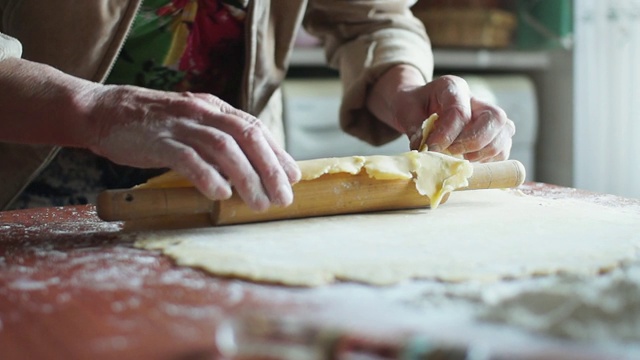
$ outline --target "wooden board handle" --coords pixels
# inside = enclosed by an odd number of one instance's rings
[[[101,193],[98,198],[97,207],[98,216],[104,220],[111,221],[133,220],[146,218],[209,213],[212,225],[224,225],[296,218],[424,207],[429,205],[430,199],[418,193],[412,179],[388,180],[371,179],[365,172],[355,175],[343,173],[326,175],[314,180],[299,182],[293,186],[294,196],[294,203],[287,207],[274,206],[264,212],[257,213],[250,209],[237,194],[224,201],[213,201],[204,197],[194,188],[173,188],[108,190]],[[481,164],[474,164],[474,174],[469,179],[469,186],[459,190],[517,187],[524,182],[525,174],[524,167],[517,160]]]

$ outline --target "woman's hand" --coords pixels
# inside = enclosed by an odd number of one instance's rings
[[[132,86],[107,86],[73,77],[49,66],[21,59],[10,58],[0,62],[0,109],[11,116],[0,117],[0,141],[87,148],[119,164],[142,168],[171,168],[186,177],[207,197],[219,200],[231,197],[231,184],[251,209],[264,210],[271,205],[289,205],[293,198],[291,184],[299,181],[300,173],[296,163],[273,139],[267,128],[255,117],[236,109],[212,95],[156,91]]]
[[[439,116],[426,142],[430,150],[441,152],[446,150],[452,154],[461,154],[470,161],[481,162],[504,160],[509,157],[515,126],[502,109],[498,107],[479,100],[473,97],[466,82],[461,78],[454,76],[443,76],[426,84],[419,72],[411,66],[398,65],[385,73],[376,83],[370,93],[367,104],[370,111],[400,132],[405,134],[409,137],[413,150],[419,146],[422,135],[421,123],[432,114],[436,112]]]
[[[97,86],[89,93],[88,119],[91,129],[86,148],[119,164],[142,168],[161,167],[171,168],[187,178],[207,197],[218,200],[226,199],[232,195],[231,185],[252,209],[261,211],[272,205],[289,205],[293,199],[291,184],[299,181],[300,173],[295,161],[280,147],[276,144],[267,128],[255,117],[236,109],[214,96],[205,94],[163,92],[130,86]]]

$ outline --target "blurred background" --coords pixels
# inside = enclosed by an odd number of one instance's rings
[[[417,0],[411,9],[425,25],[434,49],[435,75],[452,74],[461,76],[468,81],[475,95],[503,107],[517,126],[511,158],[522,160],[528,172],[528,180],[549,183],[630,197],[640,198],[640,118],[634,106],[640,101],[637,85],[640,81],[640,0]],[[284,86],[285,104],[285,127],[288,149],[297,160],[317,157],[398,153],[408,149],[407,139],[401,139],[380,148],[375,148],[342,133],[337,120],[341,89],[337,73],[327,68],[324,53],[316,39],[301,31],[292,59],[292,66]]]

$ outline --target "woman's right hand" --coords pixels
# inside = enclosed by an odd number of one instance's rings
[[[132,86],[99,85],[88,91],[87,98],[88,132],[86,148],[119,164],[142,168],[168,167],[183,175],[194,184],[197,189],[210,199],[220,200],[228,198],[232,195],[231,184],[251,209],[264,211],[271,205],[288,206],[293,200],[291,184],[300,180],[300,172],[295,161],[273,139],[269,131],[260,120],[231,106],[213,95],[156,91]]]

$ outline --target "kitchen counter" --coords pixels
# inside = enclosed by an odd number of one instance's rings
[[[343,283],[317,288],[293,288],[211,276],[196,269],[175,266],[170,259],[156,252],[133,248],[134,235],[123,231],[121,223],[109,223],[98,220],[93,205],[0,212],[0,351],[2,359],[109,359],[113,358],[204,359],[230,357],[236,350],[266,354],[272,350],[274,358],[283,357],[288,350],[291,358],[303,358],[301,354],[319,349],[348,358],[347,353],[376,354],[378,359],[393,358],[403,351],[426,352],[426,344],[448,355],[441,358],[463,358],[466,351],[472,359],[505,358],[593,359],[630,357],[639,354],[633,346],[621,347],[601,346],[531,333],[513,326],[479,321],[473,314],[474,300],[464,294],[480,292],[481,284],[445,284],[426,280],[409,282],[387,287],[374,287],[352,283]],[[547,198],[576,197],[611,206],[640,208],[640,201],[537,183],[527,183],[520,189],[526,193]],[[522,282],[546,281],[540,278]]]

